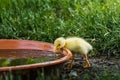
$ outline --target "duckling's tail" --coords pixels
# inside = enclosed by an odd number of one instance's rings
[[[88,44],[89,51],[90,50],[94,49],[93,48],[92,45]]]

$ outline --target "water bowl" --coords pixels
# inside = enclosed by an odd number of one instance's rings
[[[62,54],[56,54],[53,52],[54,48],[53,44],[45,42],[38,41],[26,40],[16,40],[8,39],[10,40],[5,39],[1,39],[0,42],[0,72],[5,71],[9,71],[24,70],[40,68],[44,67],[48,67],[48,68],[53,66],[61,64],[67,61],[71,58],[72,55],[70,51],[66,49],[63,52],[62,50]]]

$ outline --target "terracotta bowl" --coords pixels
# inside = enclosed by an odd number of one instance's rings
[[[8,40],[3,39],[1,40],[0,41],[0,59],[5,58],[7,59],[12,58],[24,58],[24,57],[26,58],[32,56],[37,57],[43,55],[47,56],[51,56],[55,57],[52,55],[56,55],[53,52],[54,48],[53,44],[45,42],[36,41],[26,40],[10,40],[12,39]],[[47,67],[61,64],[67,61],[71,58],[72,55],[70,51],[66,49],[63,52],[62,57],[61,57],[58,59],[44,62],[38,63],[28,64],[12,66],[4,66],[0,67],[0,72],[3,71],[21,70],[28,69],[33,69],[43,67]]]

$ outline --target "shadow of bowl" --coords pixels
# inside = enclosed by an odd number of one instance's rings
[[[64,53],[60,55],[58,54],[54,54],[53,49],[54,51],[54,47],[53,44],[45,42],[38,41],[26,40],[16,40],[8,39],[10,40],[2,39],[0,41],[0,60],[3,59],[3,63],[0,63],[0,64],[4,64],[5,65],[0,65],[0,72],[7,71],[11,71],[24,70],[22,71],[26,70],[40,68],[47,67],[49,70],[49,67],[55,66],[63,63],[67,61],[71,58],[72,55],[70,51],[66,49],[62,52]],[[24,61],[23,61],[19,60],[17,63],[20,63],[22,64],[13,64],[15,63],[11,64],[10,65],[10,61],[12,63],[12,61],[15,61],[19,59],[27,59],[25,60],[29,61],[31,60],[27,60],[28,58],[32,58],[37,59],[35,58],[41,59],[41,60],[45,58],[48,59],[49,60],[47,60],[40,62],[34,62],[33,60],[33,63],[25,64],[27,63],[23,64],[21,63],[22,62],[26,62]],[[6,66],[4,60],[8,60],[9,64],[6,62]],[[48,58],[50,57],[55,59],[49,59]],[[56,58],[57,56],[57,59],[54,58]],[[20,61],[21,61],[21,62],[18,62]]]

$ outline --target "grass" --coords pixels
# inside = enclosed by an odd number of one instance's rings
[[[82,37],[89,41],[93,46],[94,47],[94,51],[93,55],[102,53],[105,54],[110,54],[119,55],[120,49],[119,51],[120,43],[120,16],[120,1],[118,0],[88,0],[82,1],[76,0],[70,1],[72,0],[56,0],[58,1],[52,0],[42,0],[44,1],[38,0],[33,0],[35,1],[29,0],[23,0],[17,1],[11,0],[5,1],[7,0],[0,0],[0,38],[11,39],[20,39],[37,40],[49,42],[53,42],[55,38],[62,36],[64,37],[71,36],[77,36]]]
[[[67,1],[61,0],[42,0],[44,1],[38,0],[33,0],[35,1],[29,0],[22,0],[18,1],[10,0],[1,0],[0,3],[0,30],[0,38],[15,39],[20,39],[37,40],[51,42],[51,44],[54,40],[54,39],[61,36],[65,37],[70,36],[77,36],[82,37],[88,40],[94,47],[94,54],[98,54],[101,53],[118,55],[119,51],[120,52],[119,48],[120,34],[120,14],[120,1],[118,0],[87,0],[83,1],[75,0],[65,0]]]
[[[120,54],[120,48],[119,50],[120,44],[120,16],[120,1],[118,0],[0,0],[0,39],[20,39],[35,40],[44,41],[48,42],[53,43],[56,38],[61,36],[65,37],[70,36],[77,36],[85,38],[88,41],[93,45],[94,49],[91,55],[99,55],[103,54],[111,56],[113,55],[119,58]]]
[[[120,75],[120,72],[119,71],[115,71],[114,68],[111,68],[111,70],[109,70],[102,68],[104,69],[99,69],[94,67],[92,71],[88,69],[85,69],[83,73],[80,73],[82,74],[78,76],[70,75],[70,73],[67,74],[69,74],[68,76],[62,75],[60,75],[60,70],[57,69],[56,68],[54,72],[56,73],[49,72],[47,73],[51,73],[46,75],[44,72],[42,72],[39,70],[32,72],[32,75],[30,72],[30,75],[27,71],[25,74],[21,75],[21,72],[19,72],[15,74],[16,73],[12,74],[11,72],[7,73],[6,72],[2,74],[4,75],[2,76],[0,76],[0,80],[34,80],[32,79],[37,80],[114,80],[112,79],[117,80],[119,80],[120,78],[119,73]],[[64,74],[66,73],[61,73]],[[35,77],[36,76],[38,77]]]

